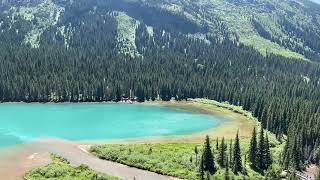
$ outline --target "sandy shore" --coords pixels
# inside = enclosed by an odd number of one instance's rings
[[[179,180],[179,179],[143,170],[113,162],[100,159],[98,157],[94,156],[87,151],[89,145],[79,145],[78,142],[68,141],[62,139],[48,138],[42,138],[23,146],[23,151],[27,152],[25,153],[18,152],[15,157],[11,157],[7,160],[12,159],[11,163],[7,164],[3,164],[1,161],[0,164],[5,166],[0,166],[1,170],[0,179],[13,180],[18,180],[22,179],[25,172],[31,168],[38,166],[42,166],[50,163],[49,152],[59,155],[67,159],[72,165],[77,166],[84,164],[97,171],[118,177],[122,179],[133,180],[133,179],[142,180]],[[7,163],[10,161],[6,161]],[[14,155],[15,153],[11,154]]]
[[[32,169],[32,168],[41,166],[49,164],[51,161],[49,153],[46,151],[41,150],[31,144],[26,144],[24,145],[19,145],[4,149],[0,149],[0,179],[11,180],[18,180],[23,179],[23,176],[27,171]]]
[[[147,102],[144,104],[153,105],[159,105],[188,110],[220,116],[227,121],[223,123],[220,126],[208,129],[204,131],[188,135],[178,136],[152,137],[133,139],[114,140],[110,141],[81,141],[73,142],[55,139],[40,139],[28,144],[20,145],[4,149],[0,149],[0,179],[15,180],[22,179],[24,173],[34,167],[46,165],[51,162],[50,157],[48,152],[56,152],[61,154],[65,154],[65,152],[73,152],[75,157],[75,153],[84,151],[86,146],[87,147],[94,144],[111,143],[149,143],[172,142],[202,142],[206,134],[212,137],[218,137],[233,138],[239,129],[240,136],[245,137],[249,137],[252,131],[253,127],[257,126],[257,122],[252,119],[247,117],[242,114],[236,113],[228,109],[211,105],[191,101],[185,102],[187,101],[181,102],[172,101],[170,102]],[[75,151],[76,147],[79,151]]]

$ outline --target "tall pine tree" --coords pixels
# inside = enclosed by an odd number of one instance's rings
[[[299,140],[296,139],[298,138],[295,138],[292,149],[292,153],[291,157],[292,155],[291,159],[292,163],[291,163],[293,168],[297,170],[299,170],[301,167],[300,162],[301,164],[301,155],[299,147]]]
[[[232,167],[233,161],[233,146],[232,139],[230,140],[229,149],[229,161],[230,167]]]
[[[204,165],[203,156],[201,156],[199,168],[199,180],[204,180],[205,173],[204,170]]]
[[[259,138],[259,142],[257,157],[257,165],[260,170],[263,170],[264,169],[265,155],[265,147],[264,132],[263,128],[261,127],[260,135]]]
[[[211,150],[210,140],[209,136],[206,136],[204,145],[203,156],[204,170],[210,172],[212,174],[214,174],[216,172],[216,168],[214,162],[214,158],[213,154]]]
[[[226,168],[224,176],[225,174],[224,179],[225,180],[229,180],[230,179],[229,168],[229,162],[228,157],[226,157],[226,162],[225,166]]]
[[[272,155],[270,149],[269,141],[268,139],[268,135],[266,135],[265,144],[265,169],[267,169],[271,166],[272,162]]]
[[[220,145],[219,152],[218,162],[221,167],[225,167],[226,165],[226,161],[227,155],[226,150],[227,152],[227,147],[225,143],[224,137],[223,137]]]
[[[235,142],[233,152],[233,171],[236,175],[237,173],[242,171],[242,165],[241,152],[240,147],[239,134],[238,131],[236,135]]]
[[[195,161],[197,167],[198,163],[198,154],[199,152],[197,146],[195,146],[194,153],[195,151],[196,159],[196,163]]]
[[[217,136],[216,141],[216,150],[220,149],[219,148],[219,138]]]
[[[252,134],[251,140],[250,142],[249,157],[249,161],[251,162],[251,166],[254,168],[256,168],[257,158],[257,141],[256,128],[254,128]]]

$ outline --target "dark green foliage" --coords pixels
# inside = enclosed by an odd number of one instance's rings
[[[226,167],[226,162],[228,161],[227,158],[228,158],[227,155],[227,144],[226,146],[224,138],[223,136],[220,146],[218,153],[219,151],[218,161],[219,165],[223,168]]]
[[[239,133],[236,134],[236,135],[233,151],[233,171],[236,175],[239,172],[241,172],[243,167],[242,168],[242,163],[240,147],[239,137]]]
[[[256,168],[257,158],[258,160],[257,155],[258,150],[257,145],[257,139],[256,128],[254,128],[253,131],[250,143],[249,154],[249,161],[251,162],[251,166],[254,168]]]
[[[265,145],[264,132],[263,128],[261,128],[259,138],[259,142],[257,154],[257,166],[260,170],[264,170],[265,168],[265,153],[266,155],[265,149]]]
[[[208,171],[210,174],[214,174],[216,171],[217,170],[215,166],[213,152],[212,154],[211,148],[209,136],[206,136],[204,144],[203,153],[203,157],[204,171]]]
[[[265,130],[261,129],[259,137],[259,142],[255,160],[256,163],[251,164],[254,165],[252,166],[258,169],[262,172],[265,170],[266,170],[271,166],[273,161],[272,158],[272,153],[271,155],[269,140],[268,135],[265,136],[264,131]],[[251,145],[255,143],[252,143],[253,139],[251,139]],[[255,134],[255,129],[254,132]]]
[[[206,180],[210,180],[210,173],[208,171],[206,174]]]
[[[204,174],[205,176],[204,172],[205,174],[204,165],[203,156],[201,156],[199,168],[199,178],[200,180],[204,180]]]
[[[272,157],[270,149],[269,138],[268,140],[268,135],[266,135],[265,144],[265,155],[264,159],[265,157],[264,163],[265,161],[264,165],[265,163],[265,169],[267,169],[271,166],[273,161],[272,162]]]
[[[197,146],[195,146],[194,153],[195,151],[196,159],[196,163],[195,161],[197,167],[198,163],[198,156],[199,152]]]
[[[91,146],[90,152],[94,155],[102,159],[121,163],[133,167],[150,171],[183,179],[206,179],[208,172],[204,170],[204,166],[203,157],[199,155],[199,164],[197,167],[194,162],[190,163],[189,157],[194,155],[194,149],[197,145],[200,154],[202,154],[204,146],[200,144],[187,142],[188,143],[182,143],[138,144],[111,144]],[[238,175],[234,175],[229,167],[234,165],[229,163],[228,157],[226,157],[225,168],[216,167],[217,171],[214,175],[211,175],[211,180],[228,178],[231,179],[238,179],[243,177],[250,179],[260,179],[263,177],[258,172],[254,172],[250,167],[247,170],[249,174],[239,173]],[[240,139],[242,150],[249,148],[249,142],[247,138]],[[151,146],[153,150],[153,153],[149,155],[148,152]],[[132,149],[132,153],[130,155],[127,153],[127,149]],[[229,145],[229,140],[225,139],[225,140]],[[218,156],[218,151],[214,154]]]
[[[264,131],[265,130],[261,129],[259,137],[259,144],[257,152],[257,165],[256,167],[260,169],[262,171],[266,170],[271,166],[273,161],[272,160],[272,153],[271,155],[269,140],[268,135],[265,136]]]
[[[226,168],[225,169],[224,180],[229,180],[230,178],[229,165],[229,161],[227,156],[226,158],[226,162],[225,166]]]
[[[281,173],[281,169],[278,167],[274,166],[270,166],[267,171],[265,175],[266,179],[269,180],[269,179],[272,180],[279,180],[281,179],[280,175]]]
[[[233,165],[232,167],[233,161],[233,143],[231,138],[229,146],[229,165],[232,169]]]
[[[89,1],[79,0],[67,5],[58,22],[42,32],[39,48],[32,48],[23,44],[24,36],[33,26],[21,17],[16,16],[15,23],[11,25],[11,18],[7,18],[7,14],[0,13],[1,28],[0,32],[0,102],[87,102],[120,101],[122,97],[128,97],[132,90],[132,95],[142,102],[149,99],[154,100],[159,97],[166,102],[174,97],[178,100],[190,98],[206,98],[241,106],[258,118],[264,128],[274,133],[279,137],[287,135],[289,143],[284,154],[286,166],[300,167],[305,160],[315,163],[317,160],[313,153],[320,144],[320,86],[319,82],[320,70],[319,64],[294,60],[268,53],[265,57],[251,47],[247,47],[240,43],[237,38],[233,41],[225,37],[233,36],[228,33],[228,29],[223,23],[219,22],[217,27],[224,36],[223,41],[219,36],[205,35],[210,44],[200,39],[187,37],[187,33],[207,32],[206,23],[200,26],[184,17],[154,8],[148,8],[138,3],[126,3],[126,1],[115,1],[95,0]],[[319,32],[317,28],[320,22],[315,18],[309,23],[295,24],[284,17],[278,20],[282,31],[290,35],[290,41],[276,37],[270,37],[268,29],[258,17],[252,17],[253,25],[260,35],[264,37],[303,54],[313,60],[319,61]],[[135,45],[140,56],[130,56],[119,53],[119,43],[117,39],[117,21],[112,14],[114,10],[123,11],[141,22],[136,31]],[[66,40],[57,30],[64,26],[72,31]],[[316,7],[308,5],[302,8],[307,13],[319,14]],[[300,47],[295,43],[291,43],[291,39],[301,40],[305,47],[310,47],[312,52]],[[146,25],[155,27],[152,38],[148,33]],[[186,9],[197,9],[196,2]],[[266,9],[272,11],[277,8],[268,5]],[[0,6],[0,11],[6,8],[12,5]],[[244,1],[233,1],[241,5]],[[68,43],[68,48],[63,44]]]
[[[297,138],[296,138],[293,143],[292,148],[292,154],[291,158],[292,162],[291,167],[293,167],[295,169],[300,170],[301,166],[301,159],[302,157],[300,153],[301,151],[300,152],[300,147],[301,147],[299,143],[299,139],[298,141]]]
[[[294,171],[292,171],[289,175],[287,179],[290,180],[299,180],[299,179],[296,174],[296,173],[295,169]]]

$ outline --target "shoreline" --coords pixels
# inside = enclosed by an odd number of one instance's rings
[[[227,120],[216,127],[212,127],[202,131],[186,135],[163,136],[119,139],[111,140],[95,140],[73,141],[69,141],[61,139],[49,138],[45,138],[35,139],[34,141],[19,145],[13,146],[7,149],[11,152],[9,157],[0,158],[0,166],[2,170],[0,173],[0,179],[9,177],[16,180],[20,178],[23,179],[22,175],[32,168],[45,165],[51,162],[49,152],[53,152],[59,149],[59,152],[70,151],[75,149],[80,149],[82,152],[92,145],[101,144],[134,144],[157,143],[172,143],[176,142],[195,143],[202,143],[205,136],[208,135],[212,138],[219,137],[225,137],[226,139],[233,138],[238,130],[241,137],[245,138],[250,137],[253,127],[259,126],[257,121],[252,118],[223,107],[219,107],[211,104],[200,103],[199,100],[181,101],[182,102],[172,101],[166,102],[162,101],[146,102],[136,104],[149,105],[154,105],[180,109],[200,113],[222,117],[222,118]]]
[[[172,143],[176,142],[197,143],[202,142],[206,135],[208,135],[212,138],[219,137],[219,138],[223,136],[224,138],[229,139],[234,138],[239,129],[239,136],[243,138],[251,137],[251,134],[254,127],[260,127],[259,122],[255,118],[246,116],[244,114],[238,113],[224,107],[220,107],[210,104],[204,104],[198,101],[199,99],[184,101],[177,101],[173,100],[169,101],[148,101],[141,103],[136,104],[155,106],[161,106],[170,108],[174,108],[180,110],[186,110],[186,111],[210,115],[223,119],[222,123],[217,126],[213,127],[209,127],[203,130],[189,134],[183,135],[152,136],[147,137],[127,138],[120,139],[90,140],[86,140],[72,141],[82,145],[109,144],[132,144],[155,143]],[[233,106],[238,108],[238,106]]]

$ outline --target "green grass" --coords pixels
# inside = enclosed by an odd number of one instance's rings
[[[198,175],[198,165],[200,156],[202,149],[202,143],[162,143],[158,144],[117,144],[99,145],[91,147],[90,152],[100,158],[116,162],[130,166],[154,172],[161,174],[168,175],[185,179],[197,179]],[[245,163],[244,160],[249,148],[249,143],[250,139],[246,138],[242,138],[241,141],[242,159],[246,166],[247,173],[246,177],[250,179],[260,179],[264,177],[254,171],[250,168],[249,163]],[[280,143],[274,140],[271,140],[272,152],[275,155],[273,160],[277,161],[277,155],[281,152]],[[220,168],[214,176],[219,179],[224,177],[224,169]],[[213,140],[211,144],[214,149],[215,156],[215,160],[217,160],[218,152],[215,148],[217,142]],[[241,179],[246,175],[237,175],[234,179]],[[194,151],[196,146],[199,151],[197,157]],[[229,140],[227,140],[228,148],[229,150]]]
[[[270,53],[283,56],[289,58],[293,58],[301,60],[305,60],[308,61],[304,56],[298,53],[294,52],[279,45],[275,43],[256,35],[252,35],[254,36],[243,37],[241,40],[241,42],[248,46],[252,46],[253,47],[257,50],[263,55],[266,56],[267,53]]]
[[[220,102],[213,100],[206,99],[200,98],[196,99],[191,99],[191,101],[205,105],[210,105],[226,109],[230,110],[236,113],[241,114],[248,118],[248,119],[255,120],[256,120],[253,116],[251,112],[244,110],[242,106],[236,106],[231,104],[227,102]]]
[[[118,178],[114,177],[104,174],[96,172],[85,165],[81,165],[78,167],[71,166],[67,160],[59,156],[52,154],[51,155],[53,162],[47,166],[35,168],[30,171],[26,173],[24,179],[27,180],[87,180],[91,179],[102,180],[119,180]]]

